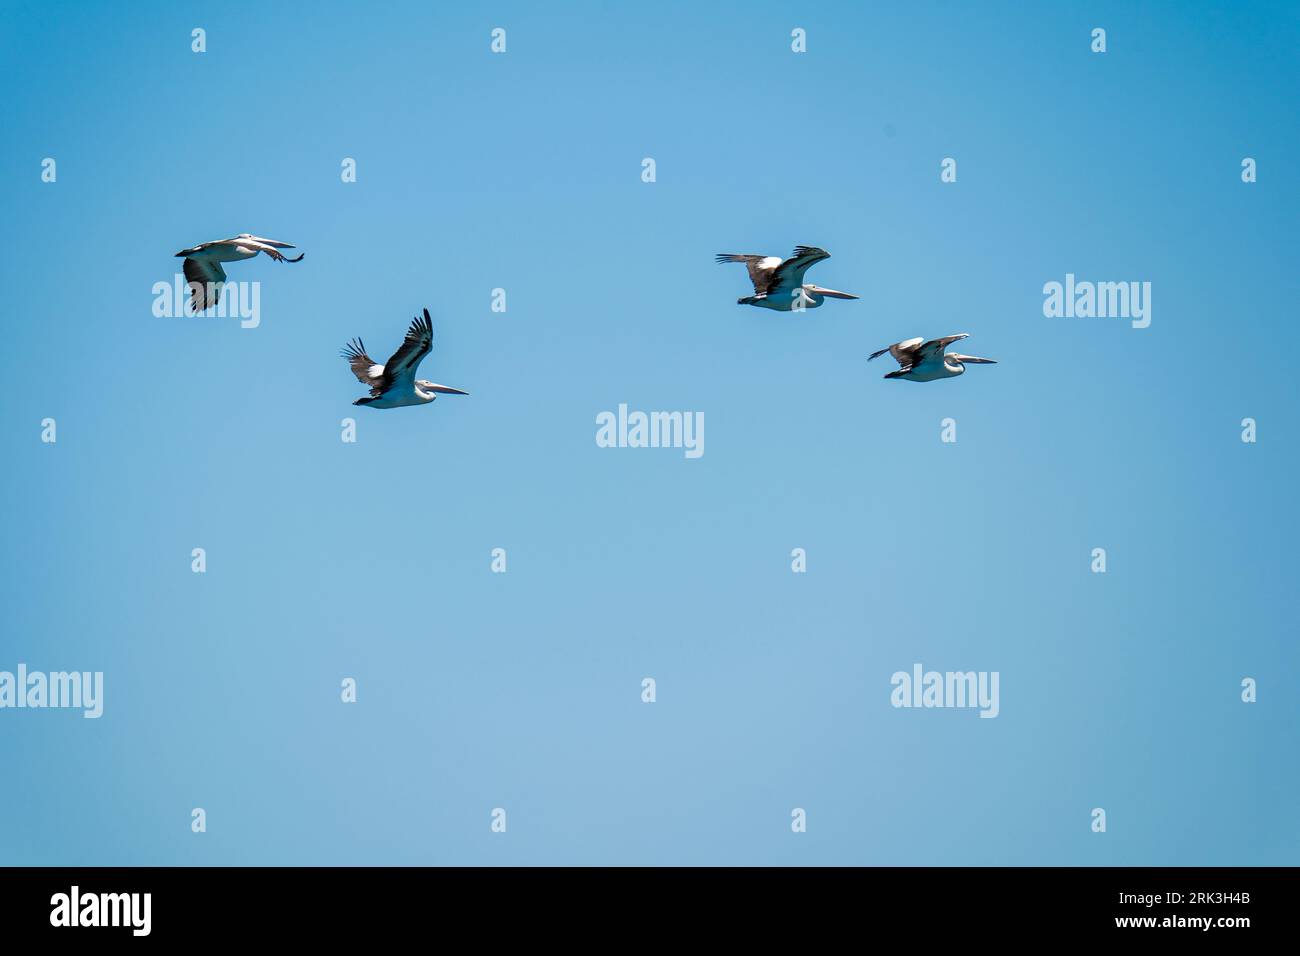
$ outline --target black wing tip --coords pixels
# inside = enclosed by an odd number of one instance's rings
[[[831,255],[825,250],[819,247],[799,245],[795,247],[794,254],[797,257],[808,255],[819,255],[828,259]]]
[[[432,328],[431,317],[426,307],[421,315],[414,317],[410,325],[406,334],[406,339],[410,341],[415,341],[424,336],[432,337]]]

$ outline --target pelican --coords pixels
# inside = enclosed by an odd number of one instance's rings
[[[945,349],[953,343],[969,337],[968,333],[960,333],[925,342],[919,337],[897,343],[875,352],[868,357],[868,362],[889,351],[900,365],[899,369],[886,374],[884,378],[926,382],[959,376],[965,372],[965,364],[996,364],[996,360],[953,353],[945,353]]]
[[[290,244],[244,233],[230,239],[211,241],[177,252],[176,257],[184,257],[183,271],[191,290],[191,306],[197,313],[215,305],[219,302],[221,284],[228,278],[220,263],[251,258],[263,252],[276,261],[297,262],[303,260],[303,253],[294,258],[285,257],[278,249],[297,248]]]
[[[816,308],[822,305],[825,298],[858,299],[856,295],[802,283],[804,274],[811,265],[831,257],[826,251],[817,247],[797,246],[792,257],[783,261],[779,257],[748,254],[719,254],[714,258],[717,263],[745,262],[756,294],[738,299],[738,303],[787,312],[793,310],[799,302],[804,309]]]
[[[361,383],[370,386],[370,395],[356,400],[353,405],[365,405],[382,409],[427,404],[435,401],[437,393],[461,395],[469,395],[466,391],[413,378],[420,363],[431,351],[432,340],[431,317],[426,307],[422,316],[413,319],[402,344],[384,365],[379,365],[367,355],[364,345],[359,338],[352,340],[342,351],[342,356],[348,360],[353,373]]]

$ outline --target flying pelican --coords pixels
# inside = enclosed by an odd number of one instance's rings
[[[825,297],[857,300],[858,296],[803,283],[804,274],[811,265],[831,257],[829,253],[817,247],[797,246],[792,257],[783,261],[779,257],[748,254],[719,254],[714,258],[717,263],[745,262],[756,294],[738,299],[738,303],[787,312],[794,309],[798,301],[805,310],[822,306]]]
[[[888,352],[892,354],[901,367],[897,370],[886,374],[884,378],[926,382],[959,376],[965,372],[965,364],[996,364],[996,360],[945,352],[946,347],[969,336],[966,332],[924,342],[920,337],[897,343],[870,355],[868,362]]]
[[[293,245],[244,233],[230,239],[211,241],[177,252],[176,257],[184,257],[183,271],[191,290],[191,306],[197,313],[217,304],[220,296],[220,287],[227,277],[220,263],[252,258],[263,251],[276,261],[298,262],[302,260],[303,253],[294,258],[288,258],[278,251],[283,248],[296,248]]]
[[[341,351],[357,379],[370,387],[370,395],[356,400],[353,405],[366,405],[380,409],[427,404],[436,400],[436,393],[468,395],[466,391],[413,378],[419,365],[431,350],[432,341],[431,318],[426,307],[422,317],[416,317],[412,322],[401,345],[383,366],[378,364],[366,354],[364,345],[359,338],[353,340]]]

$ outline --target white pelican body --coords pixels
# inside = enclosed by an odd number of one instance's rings
[[[889,352],[901,366],[898,370],[888,373],[884,377],[888,379],[903,379],[919,382],[927,382],[964,375],[966,364],[996,364],[996,360],[945,352],[948,345],[968,337],[967,333],[961,333],[925,342],[919,337],[896,343],[869,356],[868,361]]]
[[[301,253],[295,258],[287,258],[279,250],[285,248],[296,248],[290,244],[244,233],[230,239],[207,242],[181,251],[175,255],[185,259],[183,271],[192,293],[191,305],[197,312],[218,304],[221,285],[226,281],[227,275],[219,263],[244,260],[264,252],[275,261],[299,262],[305,257]]]
[[[826,251],[815,247],[797,246],[792,257],[786,260],[777,257],[746,254],[720,254],[714,258],[717,263],[745,262],[756,294],[738,299],[738,303],[785,312],[810,309],[820,307],[827,297],[845,299],[858,299],[856,295],[803,283],[804,274],[810,266],[831,256]]]
[[[432,336],[430,314],[425,308],[422,316],[414,319],[401,345],[385,365],[376,364],[367,354],[364,345],[359,338],[349,343],[342,352],[357,379],[370,387],[370,395],[356,400],[353,404],[382,409],[428,404],[436,400],[437,394],[468,395],[465,391],[423,380],[418,380],[414,377],[420,363],[431,350]]]

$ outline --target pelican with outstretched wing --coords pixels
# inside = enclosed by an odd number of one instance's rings
[[[925,382],[960,376],[964,373],[966,364],[996,364],[996,360],[945,352],[949,345],[969,337],[968,333],[961,333],[926,341],[918,337],[893,344],[869,355],[868,362],[888,352],[895,358],[901,368],[884,375],[885,379],[905,379],[910,381]]]
[[[430,353],[432,345],[431,317],[426,307],[422,316],[413,320],[401,345],[385,364],[380,365],[368,356],[364,345],[359,338],[352,340],[342,351],[342,356],[349,361],[352,372],[361,383],[370,387],[370,395],[356,400],[353,404],[383,409],[428,404],[436,400],[437,394],[469,395],[466,391],[414,378],[420,362]]]
[[[803,283],[804,274],[811,265],[831,257],[827,251],[815,247],[797,246],[792,257],[783,261],[779,257],[748,254],[719,254],[714,258],[717,263],[745,263],[755,291],[754,295],[739,298],[737,303],[782,311],[817,308],[822,305],[825,298],[858,299],[856,295]]]
[[[263,252],[276,261],[299,262],[305,257],[301,253],[295,258],[286,257],[278,250],[297,248],[290,244],[244,233],[230,239],[211,241],[178,252],[175,256],[184,258],[183,271],[191,292],[191,308],[198,313],[218,304],[222,285],[228,278],[220,263],[249,259]]]

